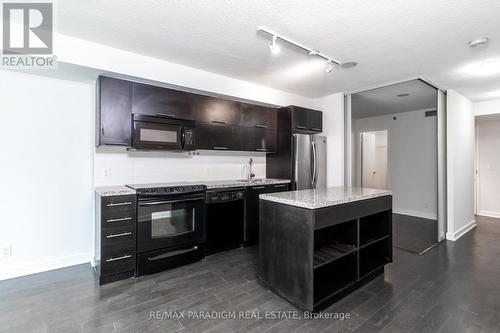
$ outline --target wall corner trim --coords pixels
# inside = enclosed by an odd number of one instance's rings
[[[463,227],[453,233],[450,232],[446,233],[446,239],[452,241],[456,241],[471,230],[477,226],[476,221],[474,218],[472,221],[471,221]]]

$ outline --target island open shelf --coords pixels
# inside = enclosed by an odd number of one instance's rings
[[[308,311],[316,311],[327,306],[372,279],[384,273],[384,266],[392,261],[392,195],[387,195],[316,209],[312,209],[261,199],[260,206],[260,232],[258,269],[259,275],[259,282],[301,309]]]

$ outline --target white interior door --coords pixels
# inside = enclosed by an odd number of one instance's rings
[[[388,167],[388,163],[387,130],[383,130],[381,131],[361,132],[362,149],[361,160],[362,187],[381,189],[387,189]]]

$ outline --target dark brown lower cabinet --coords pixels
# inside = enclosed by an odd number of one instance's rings
[[[136,262],[136,195],[130,195],[110,196],[102,197],[96,193],[95,259],[95,269],[99,279],[99,284],[103,284],[135,276]]]
[[[252,245],[258,243],[259,235],[259,195],[266,193],[271,193],[288,191],[290,184],[288,183],[286,184],[262,185],[263,186],[258,185],[256,186],[248,187],[246,192],[245,207],[245,217],[244,240],[244,245]]]

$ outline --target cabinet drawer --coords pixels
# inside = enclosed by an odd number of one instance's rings
[[[103,229],[101,232],[101,241],[103,246],[115,243],[130,241],[135,242],[136,236],[136,230],[135,225],[128,225],[124,226]]]
[[[111,219],[119,219],[130,218],[135,219],[136,205],[136,195],[131,195],[129,196],[122,196],[106,197],[102,198],[101,205],[102,219],[103,223]],[[108,223],[116,222],[121,222],[119,221],[112,221]]]
[[[135,256],[135,242],[123,242],[115,244],[107,245],[102,247],[101,259],[101,275],[107,275],[120,273],[128,271],[135,270],[136,257]]]

